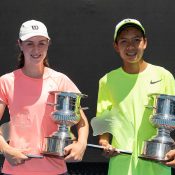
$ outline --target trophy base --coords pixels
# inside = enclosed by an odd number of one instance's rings
[[[150,157],[142,154],[139,156],[138,157],[142,159],[147,160],[158,162],[168,162],[169,160],[158,158],[160,157]]]
[[[170,161],[166,159],[165,158],[166,153],[167,153],[171,150],[175,148],[175,145],[172,143],[162,143],[154,141],[145,141],[144,144],[142,154],[138,157],[141,158],[151,160],[162,162],[166,161]]]
[[[73,140],[71,138],[61,139],[58,137],[46,137],[44,140],[44,148],[42,152],[42,154],[50,156],[55,156],[64,157],[64,148],[69,145],[73,143]]]

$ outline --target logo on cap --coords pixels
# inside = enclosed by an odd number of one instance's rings
[[[32,28],[34,30],[38,30],[39,29],[38,25],[33,25]]]
[[[130,19],[125,19],[125,23],[133,21]]]

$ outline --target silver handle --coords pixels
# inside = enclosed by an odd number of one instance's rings
[[[145,105],[146,108],[151,109],[156,109],[156,107],[148,105]]]
[[[24,154],[29,158],[44,158],[44,156],[40,155],[28,154]],[[3,155],[2,151],[1,153],[0,151],[0,155]]]
[[[29,158],[40,158],[40,159],[45,157],[41,155],[28,154],[25,155]]]
[[[132,154],[132,152],[127,150],[119,149],[115,148],[115,152],[116,151],[120,153],[127,154]],[[104,147],[99,145],[91,144],[87,144],[87,146],[100,149],[104,149]]]
[[[54,105],[56,104],[48,102],[48,103],[45,104],[52,106],[56,106]]]
[[[90,108],[88,107],[81,107],[80,109],[84,110],[88,110]]]

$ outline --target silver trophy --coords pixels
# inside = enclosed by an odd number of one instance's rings
[[[53,133],[49,136],[44,139],[43,152],[43,154],[48,155],[60,156],[64,156],[64,148],[73,142],[72,134],[70,130],[70,127],[78,123],[80,119],[80,109],[88,109],[86,108],[81,108],[80,105],[81,98],[86,97],[87,97],[87,95],[79,93],[70,92],[56,91],[51,91],[50,94],[54,95],[55,98],[54,103],[47,103],[50,105],[54,106],[54,110],[51,114],[52,119],[57,125],[58,123],[58,130]]]
[[[144,141],[143,148],[142,152],[140,156],[142,158],[158,161],[166,161],[165,157],[166,153],[175,148],[175,144],[174,140],[170,137],[170,132],[172,132],[175,128],[175,96],[168,95],[162,94],[152,94],[148,95],[154,100],[153,106],[146,106],[153,109],[153,113],[150,117],[150,121],[157,129],[157,135],[153,136],[150,140],[146,141]]]

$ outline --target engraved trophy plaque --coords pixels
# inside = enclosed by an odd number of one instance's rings
[[[175,144],[174,140],[170,137],[170,132],[174,130],[175,128],[175,96],[168,95],[162,94],[150,94],[149,96],[154,99],[154,101],[153,106],[146,106],[153,109],[153,113],[150,117],[150,121],[157,129],[157,135],[153,136],[150,140],[144,141],[143,148],[141,155],[139,157],[146,159],[148,159],[158,161],[166,161],[165,158],[166,153],[175,148]]]
[[[57,125],[58,123],[58,130],[54,132],[51,136],[46,137],[44,140],[43,150],[43,154],[48,155],[60,156],[64,156],[64,148],[73,142],[73,140],[72,135],[70,131],[70,127],[78,123],[80,119],[80,109],[88,109],[86,108],[81,108],[80,105],[81,98],[87,97],[87,95],[79,93],[70,92],[56,91],[51,91],[50,94],[53,94],[55,98],[54,104],[50,103],[48,104],[54,106],[54,110],[51,114],[52,119]]]

